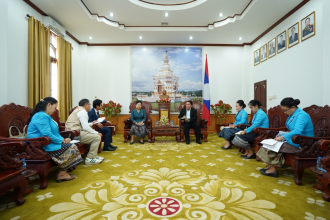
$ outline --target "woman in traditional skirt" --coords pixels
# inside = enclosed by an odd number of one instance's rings
[[[285,161],[283,153],[293,154],[300,149],[299,144],[294,144],[292,141],[292,137],[295,135],[300,135],[314,137],[314,130],[312,121],[309,115],[304,111],[299,108],[300,100],[291,98],[284,98],[280,104],[282,109],[285,113],[289,115],[286,122],[286,126],[289,132],[282,136],[277,135],[275,138],[276,141],[286,141],[281,147],[278,153],[267,149],[263,147],[258,151],[257,156],[264,162],[268,164],[266,168],[259,170],[264,175],[274,177],[278,177],[278,173],[276,167],[282,167]]]
[[[236,109],[237,113],[235,117],[235,121],[234,124],[229,125],[229,128],[224,128],[218,135],[218,136],[223,138],[226,140],[226,144],[221,148],[225,150],[229,149],[232,149],[232,146],[230,141],[232,140],[237,132],[241,130],[236,127],[239,124],[248,124],[248,115],[246,111],[244,109],[246,106],[243,100],[238,100],[236,104]]]
[[[259,135],[252,130],[257,127],[265,128],[269,128],[269,122],[268,118],[266,114],[261,108],[261,102],[257,100],[251,100],[248,105],[253,113],[255,113],[251,123],[252,125],[243,131],[240,132],[240,135],[236,135],[234,139],[233,140],[233,144],[235,145],[246,149],[246,153],[243,157],[246,159],[252,159],[256,158],[256,155],[251,148],[251,144],[255,141],[254,140]]]
[[[58,124],[54,121],[50,115],[54,113],[56,109],[58,104],[57,100],[51,97],[48,97],[41,100],[36,106],[33,112],[27,122],[28,127],[27,134],[27,138],[49,137],[51,141],[50,145],[43,146],[44,150],[48,152],[54,162],[60,167],[60,171],[57,175],[57,182],[68,181],[76,178],[76,176],[70,174],[67,172],[75,169],[77,165],[81,163],[82,159],[79,151],[76,145],[70,143],[71,139],[69,138],[64,139],[64,138],[60,136]]]
[[[144,124],[146,120],[146,113],[144,109],[141,109],[142,105],[142,102],[140,101],[136,101],[136,109],[134,109],[131,113],[131,120],[133,123],[133,124],[129,133],[131,137],[131,141],[130,143],[131,145],[134,144],[134,136],[137,136],[139,139],[140,137],[140,144],[144,144],[143,140],[145,136],[149,132],[145,124]]]

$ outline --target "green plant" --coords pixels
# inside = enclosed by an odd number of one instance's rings
[[[217,118],[219,118],[220,124],[225,120],[226,116],[232,113],[232,107],[228,104],[223,103],[223,102],[221,99],[219,102],[214,105],[212,105],[210,106],[212,111],[213,111]]]

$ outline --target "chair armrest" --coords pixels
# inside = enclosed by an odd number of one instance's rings
[[[239,124],[235,126],[241,130],[243,130],[251,126],[252,125],[246,124]]]
[[[207,128],[207,126],[208,120],[206,119],[202,119],[200,120],[200,124],[201,130],[203,128]]]
[[[312,142],[318,141],[322,139],[330,139],[330,137],[313,137],[298,135],[296,135],[292,137],[292,142],[296,144],[300,144],[307,141]]]
[[[325,151],[330,151],[330,140],[328,139],[329,140],[325,139],[322,139],[318,141],[317,144],[318,149]]]
[[[150,118],[146,120],[146,127],[149,129],[153,128],[152,127],[152,118],[151,120]]]
[[[255,130],[252,130],[256,133],[259,133],[260,130],[260,132],[267,131],[281,131],[288,130],[284,125],[283,127],[273,128],[265,128],[257,127],[253,129]]]
[[[179,119],[180,121],[179,122],[180,130],[183,130],[184,124],[184,119]]]
[[[68,138],[73,139],[75,136],[76,138],[76,132],[74,131],[61,131],[59,132],[62,137],[64,138]]]
[[[44,142],[43,145],[47,145],[51,143],[51,141],[49,137],[45,137],[33,138],[12,138],[4,137],[0,137],[0,141],[11,142],[19,141],[28,142],[34,141],[35,143],[35,141]]]
[[[125,123],[124,129],[130,129],[132,127],[132,123],[131,118],[126,119],[124,121],[124,125]]]
[[[322,157],[325,156],[326,152],[318,149],[318,141],[322,139],[330,139],[330,137],[311,137],[299,135],[296,135],[292,137],[292,139],[293,143],[298,144],[299,144],[300,148],[300,150],[295,153],[295,156],[302,158],[316,158],[320,156]]]

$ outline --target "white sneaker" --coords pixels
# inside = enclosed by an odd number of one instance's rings
[[[97,158],[92,159],[86,158],[85,161],[85,165],[101,164],[100,163],[104,160],[96,159]]]
[[[102,160],[103,162],[104,158],[105,157],[98,156],[94,157],[99,160]]]

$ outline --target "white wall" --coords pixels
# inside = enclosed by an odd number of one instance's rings
[[[8,82],[7,78],[8,64],[7,50],[8,44],[7,46],[8,36],[8,0],[4,0],[0,1],[0,28],[1,32],[0,37],[0,49],[1,47],[0,54],[0,106],[7,103],[8,102],[7,95]]]
[[[329,95],[323,93],[325,77],[328,77],[327,80],[329,82],[329,49],[324,51],[324,45],[329,44],[325,41],[323,32],[330,25],[324,25],[324,21],[323,17],[329,16],[324,14],[323,5],[327,3],[327,10],[329,10],[329,4],[328,0],[312,0],[276,27],[251,46],[251,50],[248,55],[248,59],[251,71],[248,76],[252,81],[246,80],[246,86],[249,91],[248,93],[247,100],[252,99],[254,94],[253,87],[253,83],[258,82],[263,80],[267,80],[267,96],[276,95],[277,99],[269,100],[267,104],[268,108],[278,105],[283,98],[287,97],[291,97],[300,99],[301,103],[300,107],[306,107],[315,104],[319,105],[330,104]],[[313,11],[316,11],[316,35],[298,44],[293,47],[289,48],[264,62],[254,67],[253,60],[253,52],[290,27],[294,24],[302,19]],[[328,63],[323,65],[323,61]]]

